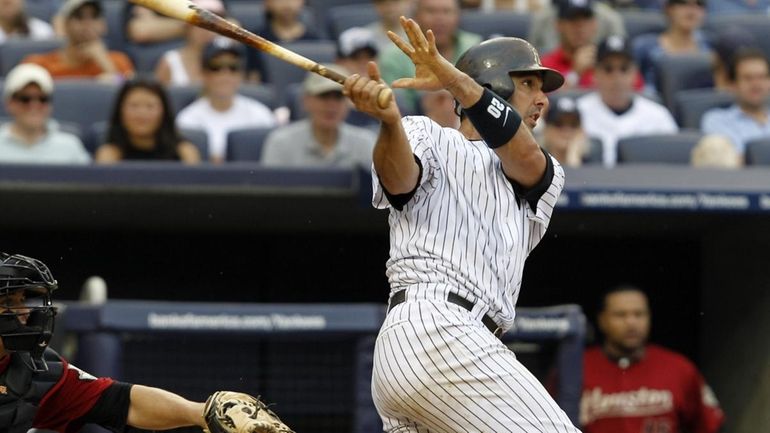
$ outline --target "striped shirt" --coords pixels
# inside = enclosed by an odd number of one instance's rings
[[[482,140],[468,140],[457,130],[441,127],[426,117],[404,117],[402,122],[414,154],[422,164],[423,172],[414,196],[401,210],[392,208],[373,168],[373,206],[382,209],[390,208],[390,258],[386,264],[392,294],[407,287],[407,299],[445,299],[448,292],[453,292],[473,302],[479,315],[490,314],[497,324],[507,329],[512,326],[515,314],[514,309],[519,293],[525,259],[544,236],[555,204],[564,184],[564,169],[552,158],[554,175],[546,191],[538,201],[535,209],[516,195],[497,155]]]

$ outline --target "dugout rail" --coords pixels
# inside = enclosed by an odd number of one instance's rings
[[[254,304],[155,302],[112,300],[102,305],[93,306],[76,303],[66,305],[61,320],[65,330],[77,335],[78,348],[75,362],[77,366],[95,375],[162,387],[181,393],[190,398],[203,399],[209,392],[226,388],[264,395],[271,401],[277,402],[276,411],[299,433],[327,431],[361,433],[381,432],[381,423],[371,400],[370,387],[374,341],[385,314],[385,306],[373,304]],[[519,308],[515,327],[502,337],[504,341],[554,341],[557,345],[555,356],[559,374],[557,402],[577,424],[582,376],[582,356],[585,334],[585,317],[577,304],[542,308]]]

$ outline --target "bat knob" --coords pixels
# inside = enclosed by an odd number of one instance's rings
[[[377,101],[379,108],[384,109],[389,106],[390,102],[393,98],[392,89],[386,88],[380,91],[377,98]]]

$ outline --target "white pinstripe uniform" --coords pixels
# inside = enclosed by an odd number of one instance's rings
[[[481,323],[486,313],[502,328],[509,329],[513,323],[525,259],[544,235],[555,203],[564,185],[564,171],[553,158],[553,179],[533,211],[527,202],[517,197],[496,154],[481,140],[468,140],[457,130],[442,127],[425,117],[406,117],[402,120],[410,144],[423,169],[418,189],[401,211],[392,208],[373,169],[373,205],[378,208],[391,208],[389,217],[391,246],[387,270],[392,294],[406,289],[406,302],[397,305],[389,312],[376,342],[372,388],[373,398],[387,432],[539,432],[577,432],[564,412],[556,404],[536,378],[519,363],[513,353]],[[472,312],[445,300],[450,291],[474,303]]]

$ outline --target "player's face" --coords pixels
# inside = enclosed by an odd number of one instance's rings
[[[25,324],[28,317],[29,309],[26,304],[26,298],[23,290],[19,290],[4,296],[0,296],[0,313],[12,313],[19,314],[18,319]]]
[[[770,94],[770,74],[767,63],[763,59],[755,58],[751,58],[741,61],[736,68],[735,92],[739,104],[755,109],[763,107],[766,103],[767,99]]]
[[[521,116],[524,123],[531,129],[535,127],[539,118],[544,114],[548,107],[549,101],[542,89],[543,85],[542,75],[535,73],[529,74],[516,74],[511,76],[515,86],[515,91],[511,102],[513,106]]]
[[[605,342],[622,352],[632,352],[642,347],[645,343],[649,334],[650,322],[650,314],[647,299],[643,293],[636,291],[620,291],[607,296],[605,307],[599,318],[599,326],[605,337]]]
[[[50,116],[51,110],[50,96],[45,94],[37,84],[29,84],[13,95],[7,102],[7,108],[17,125],[24,129],[31,130],[38,130],[44,127]]]

